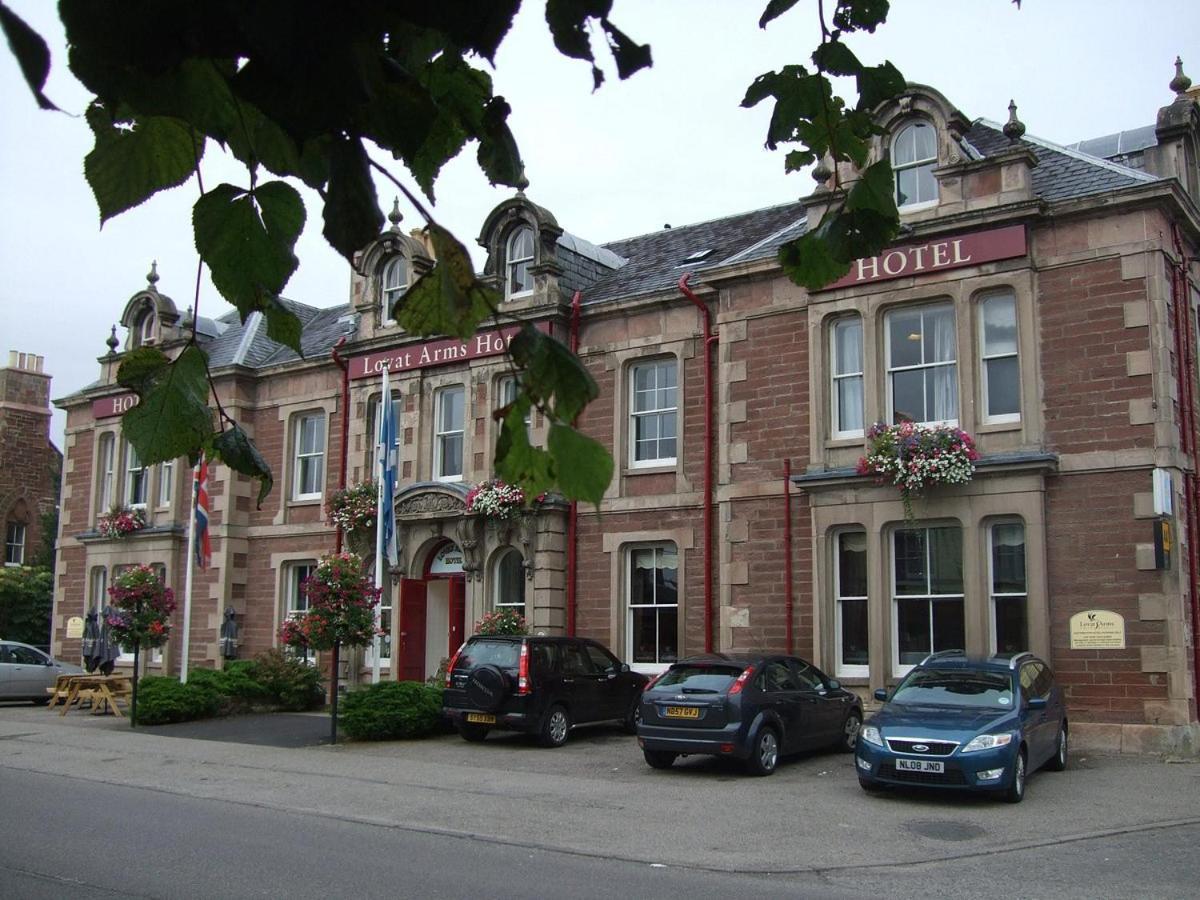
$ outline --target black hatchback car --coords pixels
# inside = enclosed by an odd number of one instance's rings
[[[535,734],[545,747],[562,746],[574,725],[611,721],[622,723],[630,734],[635,732],[639,698],[648,678],[631,670],[598,642],[581,638],[530,636],[474,636],[468,639],[448,664],[442,710],[465,740],[482,741],[493,728]]]
[[[781,755],[828,746],[849,752],[854,750],[863,715],[859,699],[805,660],[790,656],[774,655],[739,656],[711,654],[678,661],[648,686],[642,697],[638,737],[647,763],[653,768],[669,768],[680,755],[704,754],[741,759],[753,775],[769,775],[774,771]]]

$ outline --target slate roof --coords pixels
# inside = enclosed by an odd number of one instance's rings
[[[203,344],[213,369],[227,365],[240,365],[256,368],[296,361],[300,359],[294,351],[268,338],[265,319],[258,312],[254,313],[242,324],[238,311],[232,310],[216,320],[227,327],[219,336]],[[281,302],[299,317],[303,326],[301,346],[306,358],[327,353],[340,337],[352,335],[355,330],[349,304],[328,308],[316,308],[281,297]]]

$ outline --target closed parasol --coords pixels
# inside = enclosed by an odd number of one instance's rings
[[[100,659],[97,654],[97,650],[101,629],[98,619],[97,611],[93,609],[86,614],[81,646],[81,653],[84,666],[89,673],[95,672],[100,664]]]

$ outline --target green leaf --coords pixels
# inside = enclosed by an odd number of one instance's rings
[[[298,265],[293,248],[305,221],[303,202],[296,190],[282,182],[268,182],[257,187],[253,194],[229,184],[222,184],[202,196],[193,208],[193,224],[197,249],[211,271],[214,284],[226,299],[239,309],[243,322],[254,311],[267,311],[273,299],[281,292]],[[299,353],[299,344],[291,345]]]
[[[423,335],[444,334],[466,340],[472,336],[478,326],[502,302],[498,293],[477,280],[468,252],[449,232],[437,225],[430,225],[429,230],[437,262],[435,266],[410,287],[393,309],[392,314],[408,332]]]
[[[571,427],[560,423],[553,423],[549,431],[548,448],[553,460],[559,488],[567,498],[586,501],[598,506],[611,480],[613,472],[613,460],[601,444]]]
[[[851,50],[839,40],[832,40],[821,43],[812,56],[813,62],[821,70],[836,75],[856,75],[863,70],[862,64]]]
[[[483,128],[477,155],[478,162],[491,184],[516,185],[523,174],[523,166],[515,139],[508,127],[506,120],[510,112],[509,104],[502,97],[495,97],[488,105],[484,113]]]
[[[219,459],[235,471],[260,481],[260,486],[255,508],[261,509],[263,500],[268,496],[273,487],[273,475],[271,469],[253,442],[239,425],[232,422],[230,426],[215,436],[211,444],[213,452]]]
[[[131,121],[132,127],[118,127],[112,115],[95,102],[87,111],[87,120],[94,133],[95,144],[84,160],[85,176],[95,195],[100,211],[102,224],[114,216],[140,204],[161,190],[177,186],[191,177],[204,149],[203,136],[195,136],[187,123],[177,119],[157,116],[140,117]]]
[[[828,240],[828,230],[822,231],[830,217],[828,212],[818,229],[806,233],[796,240],[786,243],[779,248],[779,260],[784,272],[796,283],[811,291],[819,290],[846,274],[850,269],[851,261],[836,258],[833,244]]]
[[[556,339],[536,329],[530,323],[523,323],[521,330],[512,340],[509,349],[512,360],[524,373],[522,385],[528,391],[533,402],[549,410],[553,419],[570,423],[599,392],[594,380],[577,356]]]
[[[380,210],[367,155],[360,140],[339,140],[332,145],[330,155],[330,173],[324,210],[324,235],[331,245],[348,260],[352,260],[361,249],[378,236],[383,226],[384,218]]]
[[[765,28],[768,23],[786,12],[794,6],[797,0],[770,0],[758,23],[760,28]]]
[[[889,12],[889,0],[839,0],[833,18],[834,27],[845,32],[864,30],[873,33],[876,27],[884,22]]]
[[[301,348],[302,330],[303,326],[299,317],[285,306],[277,297],[267,296],[264,312],[267,325],[267,336],[272,340],[294,350],[298,355],[304,356]]]
[[[907,87],[904,76],[891,62],[885,61],[882,65],[871,67],[863,67],[857,76],[857,87],[859,95],[858,108],[863,111],[871,111],[880,104],[903,94]]]
[[[212,434],[212,413],[207,404],[209,389],[206,355],[195,345],[188,347],[168,366],[146,354],[131,355],[118,371],[118,382],[138,393],[141,401],[122,416],[122,432],[135,448],[143,465],[150,465],[192,455]]]
[[[885,217],[899,219],[899,213],[895,202],[894,187],[894,176],[890,161],[885,158],[862,170],[859,180],[855,183],[848,194],[845,207],[847,211],[871,210]]]
[[[520,395],[509,407],[501,420],[501,427],[496,449],[495,464],[497,475],[507,482],[521,486],[528,496],[536,496],[555,487],[554,465],[550,454],[546,450],[530,445],[524,419],[530,407],[528,396]]]
[[[609,39],[610,47],[617,66],[619,79],[625,80],[641,69],[651,67],[652,61],[650,45],[638,44],[626,35],[606,18],[601,18],[601,26]]]
[[[611,9],[611,0],[547,0],[546,9],[546,20],[549,27],[556,47],[562,55],[581,60],[590,61],[594,59],[591,48],[590,38],[587,28],[587,19],[607,16]]]
[[[59,109],[45,95],[43,91],[50,67],[51,56],[43,38],[4,4],[0,1],[0,21],[11,51],[17,59],[23,75],[39,107],[44,110],[55,110]]]
[[[791,172],[798,171],[816,161],[815,154],[807,150],[795,150],[788,153],[785,157],[785,172]]]
[[[117,378],[121,385],[140,394],[148,390],[170,365],[171,361],[161,350],[155,347],[142,346],[128,352],[123,359],[118,369]]]

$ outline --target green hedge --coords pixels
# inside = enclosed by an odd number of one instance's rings
[[[184,684],[171,677],[147,676],[138,680],[137,719],[139,725],[158,725],[210,717],[217,714],[222,708],[224,701],[222,695],[205,685],[191,682]]]
[[[348,736],[363,740],[384,740],[423,737],[441,730],[442,689],[424,683],[404,681],[400,682],[382,682],[349,693],[339,701],[339,724]]]

